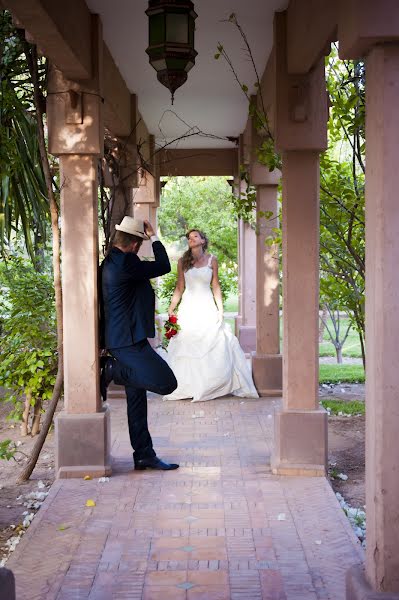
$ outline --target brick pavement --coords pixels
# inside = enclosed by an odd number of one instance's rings
[[[117,389],[111,393],[114,470],[109,482],[59,479],[53,486],[47,499],[7,565],[16,575],[18,600],[344,600],[344,575],[348,566],[363,561],[362,551],[326,480],[319,478],[288,478],[272,476],[269,465],[272,440],[273,412],[278,401],[270,399],[248,400],[229,398],[202,403],[163,402],[154,394],[149,401],[150,428],[158,455],[181,464],[180,470],[170,472],[134,472],[127,432],[124,396]],[[86,499],[94,499],[96,507],[85,507]]]

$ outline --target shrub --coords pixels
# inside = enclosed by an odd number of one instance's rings
[[[15,406],[14,411],[10,414],[10,418],[21,418],[23,403],[25,403],[25,435],[28,431],[29,405],[36,407],[35,414],[35,431],[31,432],[37,434],[41,403],[51,397],[57,369],[57,344],[53,284],[51,274],[36,272],[28,260],[18,257],[11,257],[3,264],[0,274],[1,297],[0,302],[0,318],[1,322],[0,343],[0,384],[7,390],[2,400],[13,402]]]

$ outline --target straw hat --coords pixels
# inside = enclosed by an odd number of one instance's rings
[[[142,220],[133,218],[129,216],[125,216],[120,224],[115,224],[115,229],[147,240],[149,239],[145,232],[144,227],[144,223]]]

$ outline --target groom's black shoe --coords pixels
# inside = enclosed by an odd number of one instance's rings
[[[103,402],[106,402],[107,398],[107,389],[109,385],[113,378],[113,369],[114,359],[109,356],[105,356],[100,358],[100,365],[101,369],[100,378],[100,393],[102,397]]]
[[[144,470],[148,468],[150,469],[167,470],[174,470],[180,467],[179,465],[174,463],[170,464],[162,461],[162,460],[155,456],[153,457],[140,459],[138,460],[134,459],[135,470]]]

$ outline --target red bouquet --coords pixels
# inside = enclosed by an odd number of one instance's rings
[[[162,347],[166,349],[171,338],[177,334],[180,328],[177,322],[177,315],[172,314],[164,324],[163,340]]]

